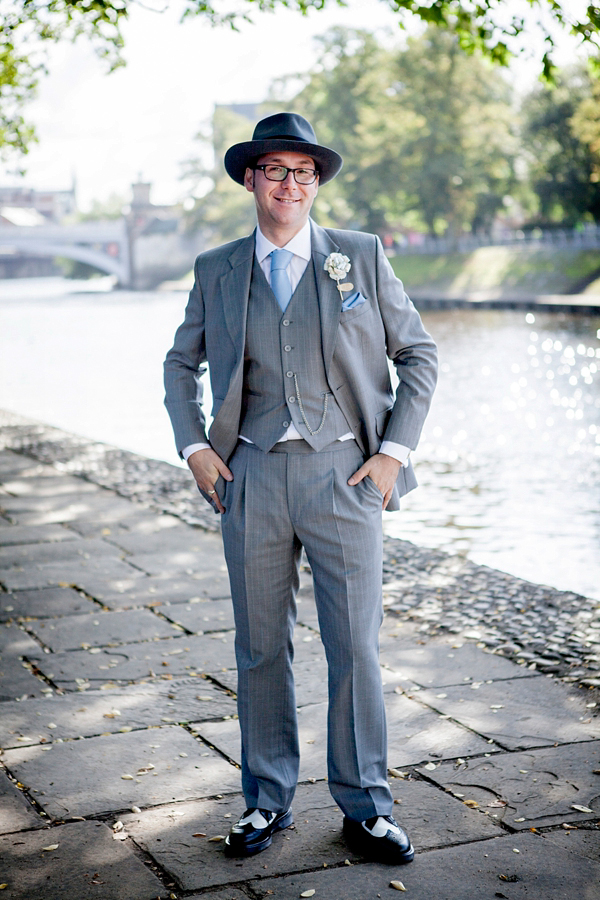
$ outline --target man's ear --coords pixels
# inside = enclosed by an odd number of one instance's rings
[[[247,167],[245,172],[244,181],[244,185],[247,191],[254,192],[254,181],[255,173],[253,169]]]

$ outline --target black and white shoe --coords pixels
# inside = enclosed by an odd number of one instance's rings
[[[353,852],[368,859],[389,864],[401,864],[411,862],[414,857],[414,849],[406,832],[397,824],[392,816],[376,816],[362,822],[356,821],[345,817],[343,824],[343,833],[348,845]]]
[[[232,827],[225,841],[225,855],[235,857],[248,856],[259,852],[267,848],[272,842],[272,837],[275,832],[286,828],[293,823],[293,816],[291,808],[279,813],[262,809],[250,808],[245,811],[243,815]]]

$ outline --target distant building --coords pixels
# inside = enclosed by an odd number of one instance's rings
[[[182,204],[170,205],[160,205],[152,203],[150,199],[151,183],[139,180],[131,186],[132,198],[126,217],[132,237],[136,238],[142,235],[162,233],[179,232],[182,220]]]
[[[24,186],[0,187],[0,224],[47,224],[52,223],[59,224],[67,217],[77,212],[76,191],[75,179],[71,188],[66,190],[39,190]],[[35,221],[13,221],[16,210],[34,211],[42,218]]]

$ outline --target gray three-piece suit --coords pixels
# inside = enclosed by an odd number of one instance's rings
[[[283,314],[256,258],[254,235],[199,255],[186,315],[165,362],[166,403],[173,425],[178,449],[206,440],[198,377],[202,364],[208,361],[214,402],[209,442],[234,473],[232,483],[219,478],[216,488],[226,510],[221,521],[235,614],[239,717],[242,733],[242,780],[247,806],[280,811],[290,807],[298,774],[298,744],[292,663],[292,640],[300,552],[304,546],[313,574],[320,629],[329,667],[328,777],[331,794],[348,817],[358,820],[391,813],[392,801],[387,781],[385,716],[378,658],[378,632],[381,622],[382,494],[368,477],[352,488],[346,482],[366,459],[378,452],[383,438],[412,448],[416,447],[436,381],[436,348],[388,263],[378,239],[368,234],[323,229],[311,223],[312,258]],[[345,311],[335,282],[323,268],[331,252],[345,253],[352,265],[348,278],[366,301]],[[401,469],[388,509],[399,509],[399,497],[417,485],[410,463]],[[400,379],[395,398],[391,388],[387,356],[392,359]],[[292,422],[304,440],[277,443]],[[355,440],[338,440],[351,431]]]

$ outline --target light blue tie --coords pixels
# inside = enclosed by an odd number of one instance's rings
[[[289,303],[292,295],[291,283],[287,271],[287,267],[294,254],[290,251],[282,249],[277,249],[271,252],[271,287],[283,312]]]

